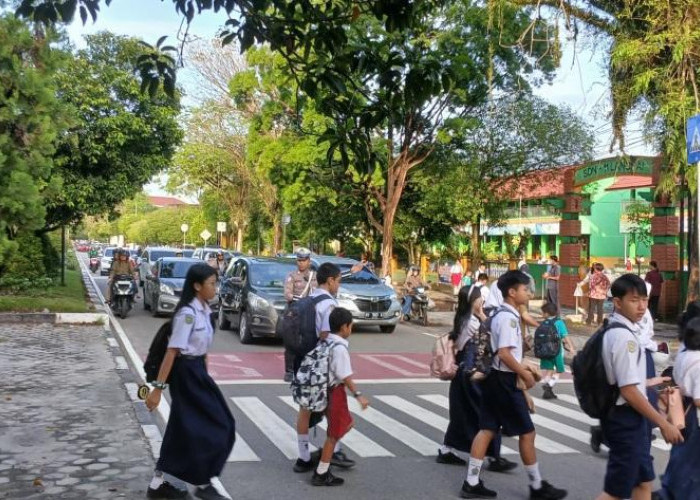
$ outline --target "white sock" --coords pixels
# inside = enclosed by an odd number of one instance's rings
[[[149,485],[150,488],[155,489],[159,488],[159,487],[163,484],[164,480],[161,472],[156,472]]]
[[[330,463],[319,461],[319,463],[316,470],[317,474],[322,475],[329,471]]]
[[[342,448],[341,449],[341,445],[340,441],[337,441],[335,446],[334,449],[334,453],[340,452]]]
[[[542,386],[547,386],[550,380],[550,376],[544,376],[541,382]]]
[[[298,438],[299,458],[304,461],[308,462],[311,458],[310,454],[309,441],[309,434],[298,434]]]
[[[450,447],[443,444],[443,445],[440,446],[439,450],[441,454],[443,454],[454,453],[454,452],[453,448]]]
[[[222,496],[228,499],[232,499],[231,498],[226,492],[218,477],[212,477],[209,484]]]
[[[556,376],[553,376],[549,379],[548,384],[552,389],[558,381],[558,375],[554,375]]]
[[[483,464],[483,460],[475,459],[470,457],[468,463],[467,477],[466,482],[471,486],[476,486],[479,482],[479,478],[481,469]]]
[[[531,465],[525,465],[524,467],[529,479],[530,485],[533,489],[538,490],[542,487],[542,480],[539,469],[538,463]]]

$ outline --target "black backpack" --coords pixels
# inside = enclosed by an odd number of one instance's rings
[[[161,325],[154,337],[152,341],[145,361],[143,366],[146,377],[146,382],[150,383],[156,381],[159,371],[167,350],[168,345],[172,332],[173,321],[171,319]],[[170,378],[170,374],[165,382],[168,383]]]
[[[289,305],[278,319],[276,327],[277,336],[282,338],[285,348],[292,352],[298,356],[304,356],[314,348],[319,340],[316,331],[316,305],[324,300],[331,300],[330,296],[323,294],[312,297],[308,296],[293,302]]]
[[[493,359],[497,353],[493,350],[491,326],[493,320],[498,313],[505,312],[511,314],[515,319],[516,315],[506,308],[501,307],[495,310],[485,321],[481,323],[475,335],[472,339],[475,345],[475,363],[470,371],[470,375],[474,381],[479,381],[489,374],[492,368]]]
[[[561,349],[561,340],[554,319],[548,318],[541,323],[534,332],[534,356],[541,359],[553,359],[558,355]]]
[[[588,340],[583,347],[575,356],[571,364],[573,374],[574,388],[581,409],[590,417],[598,419],[605,417],[614,406],[620,394],[619,387],[615,384],[609,384],[606,373],[603,358],[603,341],[606,332],[613,328],[623,328],[631,331],[628,327],[620,323],[610,323],[606,319],[604,323]]]

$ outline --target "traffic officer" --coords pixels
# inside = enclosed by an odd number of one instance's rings
[[[289,273],[285,280],[284,295],[288,304],[307,296],[318,286],[315,273],[311,268],[311,262],[310,260],[311,252],[308,248],[300,247],[296,253],[296,257],[298,269]],[[294,358],[294,354],[285,348],[285,371],[284,382],[291,382],[293,378],[294,368],[293,369]]]

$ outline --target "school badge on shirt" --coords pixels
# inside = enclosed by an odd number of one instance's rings
[[[636,351],[637,347],[637,346],[636,342],[632,341],[628,341],[627,346],[627,348],[630,353],[634,353]]]
[[[194,316],[188,315],[186,315],[185,318],[185,323],[188,324],[192,324],[194,321]]]
[[[517,326],[517,321],[515,319],[511,319],[510,322],[510,327],[515,329]]]

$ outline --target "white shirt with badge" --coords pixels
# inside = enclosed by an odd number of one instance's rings
[[[639,323],[640,329],[640,343],[643,348],[654,352],[658,352],[658,346],[654,340],[653,342],[654,330],[654,321],[649,309],[647,309],[643,318]]]
[[[210,320],[211,314],[211,310],[208,305],[203,304],[199,299],[195,299],[181,309],[173,317],[172,332],[167,348],[179,348],[182,355],[201,356],[207,353],[213,341],[214,331]]]
[[[513,371],[502,363],[497,353],[499,348],[511,348],[511,354],[519,364],[522,360],[523,355],[522,342],[522,336],[520,326],[520,316],[517,310],[509,304],[504,303],[499,310],[495,312],[491,322],[491,346],[495,353],[492,362],[492,368],[500,371],[509,372]]]
[[[335,344],[331,349],[330,355],[329,378],[329,386],[333,386],[341,384],[346,378],[352,376],[353,373],[351,364],[351,360],[349,352],[349,344],[347,340],[336,334],[332,333],[328,335],[327,341]]]
[[[641,394],[646,398],[646,357],[643,350],[640,325],[632,322],[620,313],[614,312],[608,319],[610,324],[619,323],[624,325],[631,330],[619,327],[609,329],[605,334],[603,341],[603,360],[606,372],[608,383],[623,387],[631,385],[635,385]],[[621,405],[627,403],[621,395],[616,404]]]
[[[333,309],[338,305],[335,297],[334,297],[326,290],[322,288],[317,288],[308,296],[315,297],[322,295],[327,295],[329,299],[322,300],[316,304],[316,333],[319,337],[322,331],[330,332],[329,317]]]
[[[695,400],[700,399],[700,351],[690,350],[683,349],[677,354],[673,370],[673,376],[680,389],[682,394]]]

